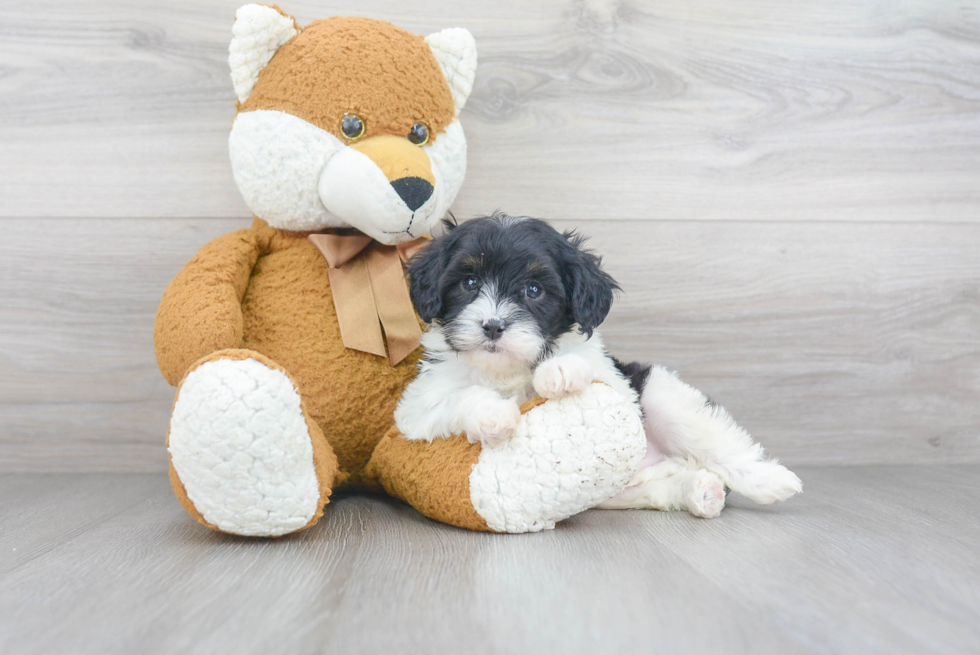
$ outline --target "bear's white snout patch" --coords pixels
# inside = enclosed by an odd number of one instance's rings
[[[417,238],[429,232],[429,228],[436,210],[442,206],[440,186],[436,183],[424,203],[413,210],[399,192],[382,171],[368,156],[350,147],[344,147],[331,157],[324,168],[319,180],[318,189],[320,200],[329,212],[344,222],[384,244],[393,244]]]

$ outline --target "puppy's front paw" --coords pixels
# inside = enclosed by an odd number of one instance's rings
[[[487,445],[494,445],[507,440],[513,436],[521,419],[520,407],[514,399],[487,399],[472,408],[464,423],[467,439],[472,443],[480,442]]]
[[[533,377],[533,386],[537,394],[545,398],[556,398],[583,392],[594,379],[594,373],[593,368],[587,360],[577,355],[563,355],[545,361],[538,366]]]

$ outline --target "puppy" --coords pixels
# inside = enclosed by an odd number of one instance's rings
[[[599,507],[608,508],[685,509],[698,516],[716,517],[724,506],[726,486],[764,505],[785,499],[801,490],[799,478],[772,459],[765,459],[763,451],[724,409],[662,367],[620,362],[608,355],[595,328],[606,318],[619,285],[601,268],[601,259],[583,247],[584,238],[572,232],[560,233],[541,220],[497,214],[456,225],[446,222],[447,231],[409,262],[411,300],[428,327],[421,340],[425,349],[418,376],[408,385],[394,414],[397,427],[410,440],[429,440],[464,433],[470,441],[492,446],[513,436],[521,419],[519,404],[533,397],[556,398],[580,392],[597,379],[640,404],[649,448],[640,469],[624,492]]]

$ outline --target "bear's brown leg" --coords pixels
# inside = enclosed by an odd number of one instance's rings
[[[479,531],[490,531],[486,521],[475,511],[470,493],[470,472],[479,459],[481,444],[471,444],[463,437],[455,437],[428,442],[407,440],[393,427],[377,446],[365,471],[365,478],[382,486],[388,494],[411,505],[428,518],[459,527]]]
[[[252,350],[221,350],[196,362],[178,387],[168,437],[171,482],[183,507],[196,519],[214,530],[248,536],[279,536],[310,527],[321,517],[338,474],[337,458],[318,425],[308,416],[301,395],[286,371],[274,361]]]

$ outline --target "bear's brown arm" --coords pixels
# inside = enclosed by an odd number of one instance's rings
[[[218,350],[241,347],[244,329],[241,302],[254,267],[260,255],[260,247],[253,230],[246,229],[224,235],[206,244],[184,267],[170,283],[165,291],[156,315],[154,330],[154,346],[159,369],[169,384],[176,386],[194,362]]]

